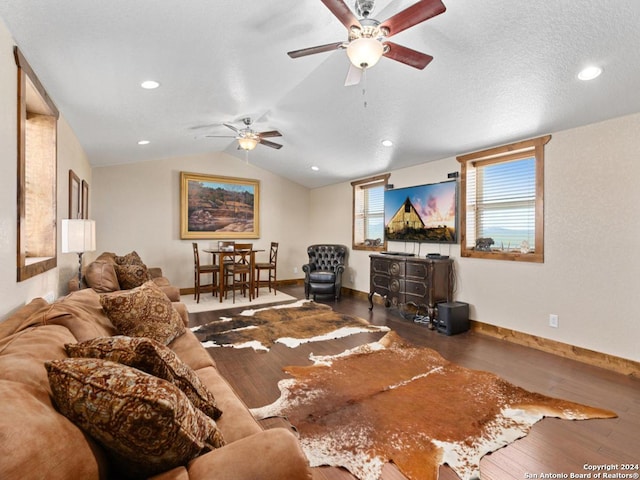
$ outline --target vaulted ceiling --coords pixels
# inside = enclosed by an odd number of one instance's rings
[[[349,62],[343,49],[292,60],[286,52],[347,39],[346,29],[319,0],[134,0],[3,0],[0,4],[0,17],[83,145],[94,167],[222,151],[246,161],[233,138],[211,138],[205,136],[233,134],[223,123],[241,124],[242,117],[251,116],[256,130],[280,130],[282,150],[259,146],[247,155],[250,163],[309,187],[317,187],[405,167],[640,111],[640,0],[443,0],[447,12],[396,35],[393,41],[435,57],[423,71],[384,58],[367,72],[359,86],[344,87]],[[381,21],[416,2],[412,0],[376,0],[372,16]],[[576,77],[581,68],[591,64],[603,67],[603,75],[586,83]],[[142,90],[140,82],[151,79],[161,82],[156,90]],[[384,138],[393,141],[393,147],[381,146]],[[346,0],[352,10],[355,0]]]

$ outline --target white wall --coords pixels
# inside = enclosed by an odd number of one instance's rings
[[[244,161],[223,153],[205,155],[174,158],[134,164],[95,168],[93,174],[94,184],[92,188],[97,235],[97,252],[112,251],[121,255],[135,249],[148,266],[161,266],[164,273],[174,285],[183,288],[193,287],[193,267],[192,240],[180,240],[180,171],[260,180],[260,239],[246,239],[266,251],[256,256],[267,261],[270,241],[279,241],[278,280],[302,278],[301,266],[306,260],[306,248],[309,238],[307,233],[309,217],[309,190],[264,170]],[[201,248],[217,245],[217,240],[197,240]]]
[[[43,296],[50,292],[60,295],[66,292],[66,281],[77,269],[77,254],[60,254],[60,229],[58,228],[58,268],[19,283],[17,281],[17,181],[17,69],[13,54],[14,42],[4,24],[0,20],[0,113],[0,183],[0,319],[5,318],[9,313],[35,297]],[[91,183],[91,168],[83,151],[70,127],[61,115],[58,125],[58,184],[57,199],[58,227],[61,218],[67,218],[68,194],[68,169],[73,169],[79,176]],[[27,59],[29,52],[23,52]]]
[[[636,298],[640,268],[640,216],[637,211],[640,201],[640,135],[640,113],[572,130],[555,133],[545,150],[545,262],[540,264],[466,258],[460,258],[460,245],[446,246],[422,245],[420,254],[436,251],[454,257],[458,281],[456,299],[470,303],[471,318],[486,323],[633,360],[640,360],[638,341],[640,337],[640,304]],[[332,211],[334,222],[312,230],[314,237],[351,245],[351,184],[344,183],[311,191],[312,225],[317,225],[327,204]],[[389,182],[401,187],[447,180],[447,173],[460,170],[455,157],[442,160],[392,172]],[[366,293],[369,288],[369,252],[350,251],[349,267],[354,281],[347,275],[345,285]],[[418,252],[417,245],[391,242],[388,250]],[[547,326],[550,313],[559,314],[559,329]]]

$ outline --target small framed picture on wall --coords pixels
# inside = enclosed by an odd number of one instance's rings
[[[83,178],[82,182],[81,197],[82,216],[81,218],[85,219],[89,219],[89,185]]]
[[[69,219],[76,219],[81,218],[82,213],[81,208],[81,182],[79,177],[70,169],[69,172],[69,188],[68,209],[69,207],[68,216]]]

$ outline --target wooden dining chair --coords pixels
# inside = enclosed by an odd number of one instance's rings
[[[242,294],[246,297],[248,291],[250,302],[253,297],[253,292],[251,286],[251,278],[252,270],[251,257],[253,245],[250,243],[235,243],[234,248],[234,254],[233,261],[225,265],[225,279],[229,282],[225,290],[225,297],[231,288],[233,297],[233,303],[235,303],[236,290],[241,290]]]
[[[269,259],[268,263],[260,262],[256,262],[255,269],[255,297],[259,297],[259,287],[268,285],[270,293],[272,288],[275,296],[276,293],[277,258],[279,242],[271,242],[270,246]],[[266,270],[268,273],[268,278],[264,280],[261,280],[261,272]]]
[[[233,251],[235,247],[235,241],[218,241],[218,251]],[[224,278],[220,281],[224,283],[224,288],[231,283],[231,273],[224,268]],[[234,262],[234,256],[220,255],[220,260],[225,266]],[[227,296],[225,291],[225,293],[225,299]]]
[[[194,298],[198,304],[199,303],[201,290],[211,288],[213,296],[217,294],[218,288],[217,278],[218,266],[214,264],[201,264],[199,256],[198,244],[194,242],[192,243],[194,259]],[[202,284],[201,279],[202,275],[212,275],[212,279],[211,284]]]

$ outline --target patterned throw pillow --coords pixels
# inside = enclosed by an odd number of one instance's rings
[[[115,256],[115,263],[119,265],[144,265],[143,261],[142,261],[140,257],[135,250],[123,256]]]
[[[121,334],[134,337],[148,337],[166,345],[185,332],[185,327],[178,312],[174,308],[170,300],[158,286],[152,281],[147,281],[142,285],[133,289],[101,295],[100,300],[103,309],[115,327]]]
[[[64,346],[69,357],[89,357],[112,361],[132,367],[168,381],[180,388],[194,406],[198,408],[213,419],[219,418],[222,413],[217,407],[214,396],[201,381],[194,371],[187,365],[169,348],[150,338],[140,337],[115,336],[111,337],[100,337],[80,343],[71,343]]]
[[[185,464],[203,451],[224,446],[224,441],[214,421],[193,406],[180,389],[166,381],[127,366],[99,359],[72,358],[50,361],[45,363],[54,400],[58,410],[84,431],[97,440],[115,457],[116,462],[127,476],[141,477],[145,478]]]
[[[150,279],[147,267],[144,265],[116,265],[114,266],[118,282],[121,289],[125,290],[134,288],[140,286]]]

